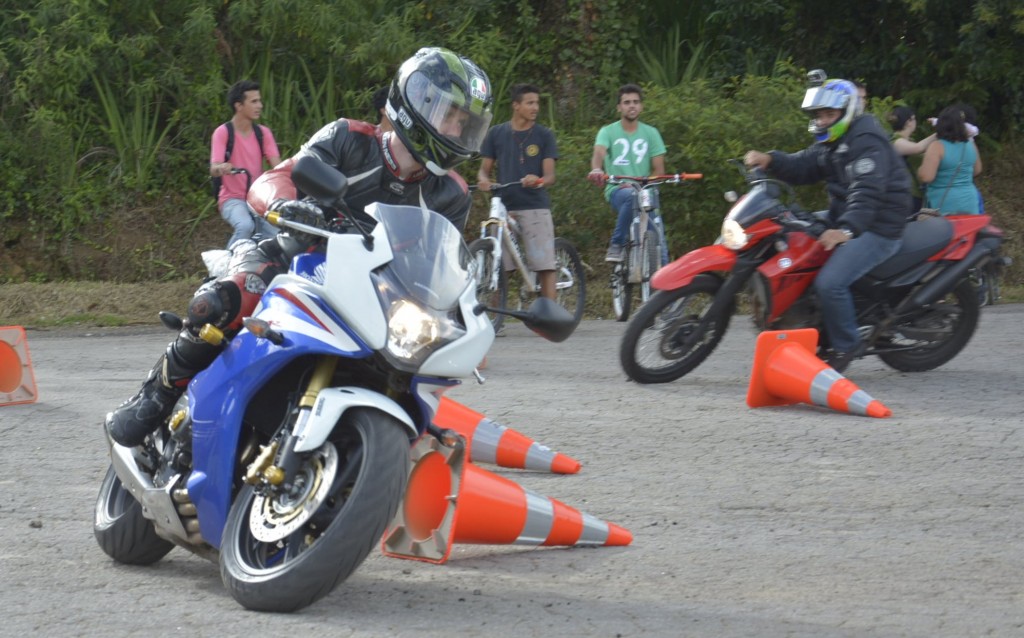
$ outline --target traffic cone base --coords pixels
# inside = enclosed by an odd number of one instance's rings
[[[23,327],[17,326],[5,326],[0,328],[0,406],[17,404],[34,403],[38,398],[38,394],[33,373],[26,335]]]
[[[801,329],[788,331],[766,331],[758,336],[747,399],[749,407],[776,406],[797,403],[808,403],[854,414],[879,418],[891,416],[891,411],[829,366],[815,355],[818,337],[816,329]]]
[[[414,464],[405,496],[395,519],[384,535],[382,551],[387,556],[442,564],[446,562],[455,543],[577,546],[628,545],[633,536],[625,529],[576,510],[556,500],[529,491],[510,480],[487,471],[467,461],[464,446],[447,447],[428,434],[413,447]]]
[[[563,474],[573,474],[579,472],[582,464],[575,459],[554,451],[517,431],[489,419],[464,405],[446,397],[442,397],[433,423],[437,426],[454,430],[466,438],[469,450],[470,461],[496,464],[503,467],[534,470]]]

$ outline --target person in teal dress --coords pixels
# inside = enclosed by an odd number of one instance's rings
[[[963,110],[956,106],[945,108],[940,114],[935,125],[938,142],[929,145],[918,171],[918,177],[921,183],[927,185],[924,207],[938,209],[942,215],[959,214],[979,214],[979,195],[973,178],[982,172],[982,162],[975,143],[969,136]]]

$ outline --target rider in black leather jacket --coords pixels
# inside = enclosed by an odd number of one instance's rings
[[[392,83],[386,108],[387,117],[381,126],[343,119],[330,123],[314,135],[295,156],[264,174],[253,185],[248,196],[249,205],[262,216],[270,209],[303,222],[316,224],[324,221],[310,218],[314,209],[296,200],[296,189],[289,176],[296,160],[310,155],[340,170],[347,178],[348,187],[343,198],[349,210],[360,211],[369,203],[405,204],[431,209],[447,217],[461,230],[465,224],[470,205],[467,184],[450,168],[477,155],[490,123],[493,99],[487,75],[470,60],[442,48],[424,48],[402,64]],[[138,445],[168,417],[191,378],[215,359],[223,346],[209,344],[197,335],[205,323],[219,327],[229,339],[241,329],[242,318],[250,315],[272,278],[286,271],[293,256],[311,247],[308,238],[284,232],[257,245],[237,243],[226,275],[199,288],[190,303],[184,327],[157,362],[137,394],[106,417],[105,428],[113,442],[128,446]]]

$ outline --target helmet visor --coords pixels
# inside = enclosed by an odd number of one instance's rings
[[[801,108],[804,112],[809,113],[825,108],[845,110],[849,102],[850,94],[831,85],[822,87],[812,87],[806,90]]]
[[[473,154],[478,152],[489,127],[492,115],[489,109],[482,108],[480,100],[465,94],[462,88],[454,84],[444,90],[431,81],[426,74],[416,71],[409,77],[406,87],[406,103],[415,110],[425,123],[436,132],[440,141],[460,153]],[[481,90],[486,93],[487,87]],[[476,90],[471,86],[470,91]]]

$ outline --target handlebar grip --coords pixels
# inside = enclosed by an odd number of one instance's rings
[[[703,178],[703,173],[680,173],[679,175],[680,179],[687,180],[698,180]]]
[[[515,182],[503,183],[490,183],[490,190],[491,192],[504,189],[513,186],[523,186],[519,180]],[[545,185],[543,179],[539,179],[532,188],[540,188]],[[480,189],[478,185],[470,185],[469,188],[471,191]]]

